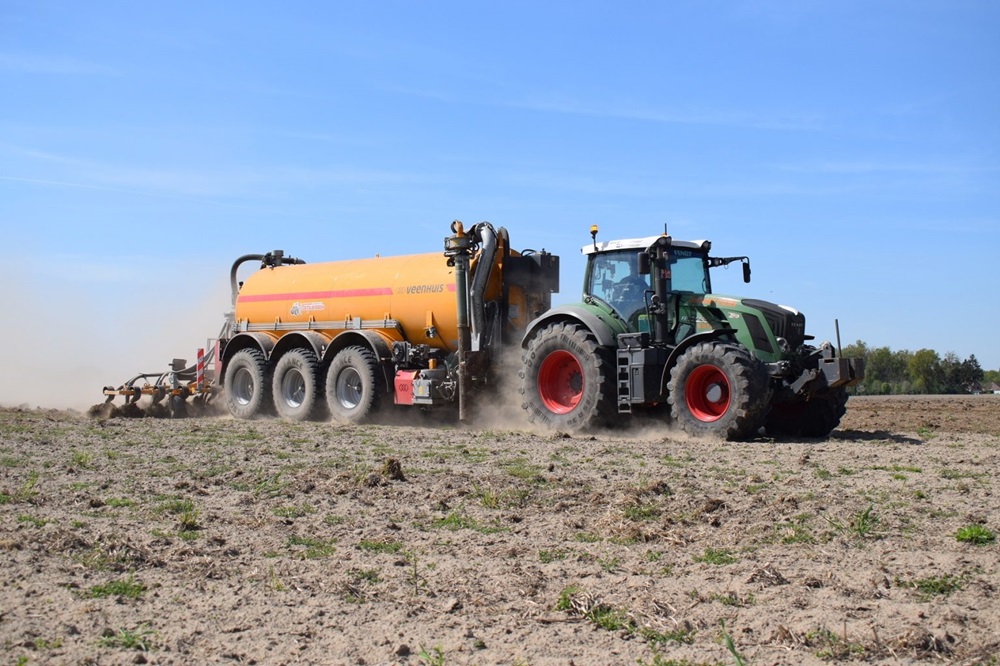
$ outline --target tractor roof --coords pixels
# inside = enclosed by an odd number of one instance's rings
[[[661,236],[650,236],[641,238],[622,239],[592,243],[584,246],[580,249],[583,254],[590,254],[625,249],[646,250]],[[710,246],[707,241],[703,240],[690,241],[672,240],[671,245],[675,247],[699,250],[707,250]]]

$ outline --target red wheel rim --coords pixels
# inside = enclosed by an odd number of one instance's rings
[[[538,393],[542,403],[549,411],[558,414],[564,414],[574,409],[579,402],[583,393],[583,372],[581,364],[573,354],[563,350],[551,352],[542,362],[537,377]]]
[[[718,368],[712,365],[703,365],[694,369],[687,378],[685,386],[685,399],[688,410],[698,420],[704,422],[716,421],[724,415],[729,407],[731,398],[730,384],[724,373]]]

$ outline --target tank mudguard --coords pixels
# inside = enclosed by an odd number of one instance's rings
[[[225,376],[226,368],[233,355],[244,349],[250,348],[259,350],[264,354],[265,358],[269,358],[277,340],[273,337],[264,333],[239,333],[228,341],[225,346],[222,356],[219,378],[220,382]]]
[[[374,331],[359,330],[357,331],[346,331],[333,338],[328,345],[324,355],[320,357],[324,364],[328,364],[342,349],[351,346],[361,346],[371,349],[376,355],[384,372],[387,390],[391,392],[393,388],[393,380],[395,369],[392,360],[392,351],[389,340]]]
[[[330,341],[329,337],[314,331],[303,331],[299,332],[288,333],[281,337],[274,346],[271,354],[280,356],[290,349],[301,348],[311,349],[315,354],[317,359],[322,359]]]
[[[551,323],[571,321],[580,323],[594,335],[600,345],[610,347],[616,346],[616,335],[620,333],[625,329],[617,330],[592,310],[581,304],[572,304],[553,308],[529,323],[521,343],[522,348],[526,348],[529,341],[543,328]]]

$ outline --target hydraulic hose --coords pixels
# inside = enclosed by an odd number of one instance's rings
[[[472,234],[480,243],[481,250],[476,265],[476,269],[470,291],[470,303],[472,331],[472,345],[473,351],[480,351],[480,340],[485,327],[485,310],[484,295],[495,261],[497,250],[497,234],[493,226],[487,222],[481,222],[473,227]]]

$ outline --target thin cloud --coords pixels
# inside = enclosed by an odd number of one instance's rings
[[[492,99],[485,97],[467,98],[431,90],[421,90],[399,86],[382,86],[383,90],[397,94],[433,100],[453,104],[484,105],[534,111],[546,113],[649,122],[661,124],[698,125],[788,131],[818,131],[824,128],[824,119],[819,115],[777,113],[768,115],[742,113],[708,109],[683,110],[658,108],[641,102],[630,102],[613,104],[589,102],[564,96],[546,96],[499,99]]]
[[[0,53],[0,70],[32,74],[73,75],[115,76],[121,73],[115,69],[102,64],[76,58],[56,56],[43,56],[31,54],[7,53]]]
[[[845,174],[902,173],[919,174],[944,174],[985,173],[997,171],[998,167],[983,167],[948,161],[936,162],[892,162],[870,161],[826,161],[820,162],[793,164],[779,164],[774,167],[784,171],[806,173]]]

